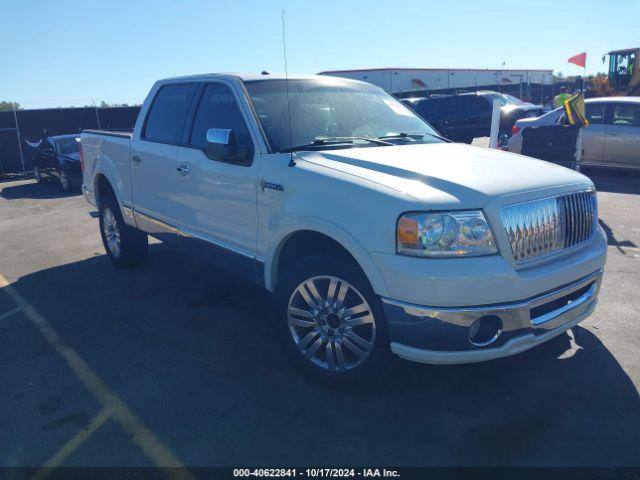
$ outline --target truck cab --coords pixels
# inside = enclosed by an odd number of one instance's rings
[[[378,87],[363,82],[328,76],[299,76],[214,74],[162,80],[154,85],[141,110],[133,132],[84,131],[82,135],[85,198],[100,209],[100,231],[107,254],[117,268],[133,267],[145,259],[149,234],[182,249],[210,265],[259,284],[272,293],[273,327],[293,362],[306,372],[333,383],[347,383],[379,377],[392,355],[423,363],[465,363],[512,355],[559,335],[589,316],[595,307],[605,259],[606,239],[597,222],[597,203],[592,181],[577,172],[526,157],[454,143],[441,137],[427,122]]]

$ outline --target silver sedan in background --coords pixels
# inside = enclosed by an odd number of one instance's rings
[[[605,97],[586,99],[586,114],[590,125],[582,130],[582,164],[591,165],[640,168],[640,97]],[[508,143],[508,150],[520,154],[522,150],[522,133],[524,129],[533,126],[559,124],[564,122],[565,118],[564,108],[559,108],[539,117],[518,120],[514,125],[512,135]]]

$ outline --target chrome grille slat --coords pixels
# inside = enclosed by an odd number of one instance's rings
[[[590,240],[595,229],[596,213],[596,200],[594,191],[585,191],[503,207],[501,211],[501,219],[507,234],[513,254],[518,263],[563,251]]]

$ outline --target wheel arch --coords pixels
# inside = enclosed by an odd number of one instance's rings
[[[338,255],[344,255],[345,259],[353,262],[361,269],[376,294],[384,296],[388,295],[387,289],[382,276],[371,257],[362,245],[348,233],[336,226],[320,220],[316,220],[311,224],[289,228],[275,236],[276,240],[272,244],[265,259],[264,283],[267,290],[273,292],[277,286],[280,273],[302,256],[309,256],[314,254],[329,252]]]
[[[135,228],[137,228],[133,214],[133,210],[124,204],[115,186],[117,185],[113,181],[105,172],[97,172],[94,177],[94,183],[93,181],[95,204],[99,210],[100,209],[101,203],[106,196],[112,196],[116,201],[126,224]]]
[[[102,201],[108,196],[112,196],[118,201],[117,195],[113,186],[111,182],[108,178],[104,173],[97,173],[94,178],[94,192],[96,203],[99,208]]]

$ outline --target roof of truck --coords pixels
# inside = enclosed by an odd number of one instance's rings
[[[323,75],[303,74],[266,73],[248,73],[226,72],[213,73],[174,77],[163,79],[160,81],[172,81],[199,80],[219,78],[223,77],[230,78],[238,78],[245,82],[263,80],[304,80],[308,79],[317,80],[330,81],[343,80],[347,82],[367,83],[357,80]]]

